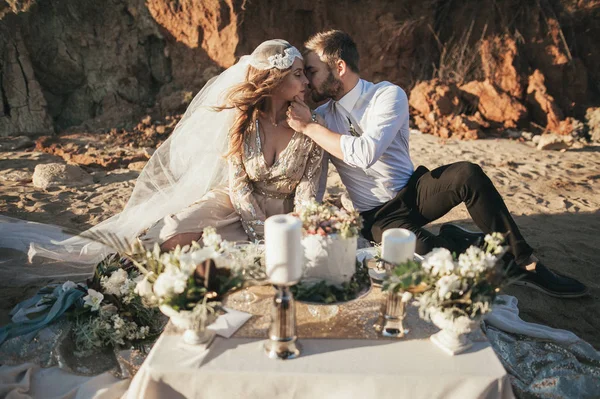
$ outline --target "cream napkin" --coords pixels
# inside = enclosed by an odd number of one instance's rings
[[[218,335],[226,338],[230,338],[243,324],[253,316],[248,313],[228,308],[223,308],[227,313],[219,316],[215,322],[207,327],[209,329],[214,331]]]

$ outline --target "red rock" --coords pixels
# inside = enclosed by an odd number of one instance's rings
[[[415,124],[418,130],[424,133],[430,133],[431,128],[429,123],[422,116],[418,115],[414,115],[413,118]]]
[[[481,44],[480,51],[483,72],[486,79],[492,82],[503,91],[520,100],[524,93],[524,88],[517,69],[518,65],[518,51],[516,42],[510,35],[503,35],[484,39]]]
[[[149,115],[147,115],[141,119],[141,124],[146,126],[150,126],[152,121],[152,117]]]
[[[450,130],[446,127],[444,126],[440,126],[442,127],[436,127],[435,132],[437,136],[447,139],[448,138],[451,136]]]
[[[457,137],[465,139],[477,139],[484,136],[481,130],[482,125],[478,123],[475,117],[471,116],[459,115],[455,115],[451,120],[451,124],[453,135],[453,137]]]
[[[554,131],[558,129],[560,121],[564,119],[563,113],[554,100],[554,98],[547,92],[544,75],[537,69],[529,78],[529,81],[527,91],[527,102],[531,111],[531,115],[534,121],[549,130]]]
[[[100,167],[108,169],[114,169],[123,167],[132,162],[148,160],[144,154],[134,150],[125,151],[118,148],[114,149],[114,142],[108,142],[101,136],[90,134],[69,134],[60,136],[44,136],[39,138],[36,142],[35,150],[55,155],[63,158],[66,162],[76,164],[83,166]]]
[[[335,26],[350,33],[356,41],[361,57],[361,77],[374,82],[386,80],[399,85],[408,92],[415,83],[434,76],[441,76],[458,83],[487,79],[501,92],[523,101],[529,70],[539,69],[545,75],[548,91],[565,115],[582,119],[586,108],[597,105],[600,99],[594,84],[600,80],[600,32],[596,0],[589,2],[558,2],[549,8],[533,2],[520,2],[516,16],[516,2],[463,2],[451,7],[431,7],[428,2],[390,1],[346,2],[342,9],[334,2],[278,2],[276,7],[265,7],[259,2],[225,0],[181,1],[150,0],[143,2],[76,2],[68,7],[61,2],[48,2],[18,14],[10,7],[2,9],[10,15],[0,19],[0,65],[15,65],[17,58],[22,68],[4,68],[4,81],[17,82],[13,85],[0,85],[0,135],[14,135],[26,130],[36,134],[80,125],[87,131],[115,128],[131,130],[143,115],[149,114],[155,120],[169,112],[179,113],[210,77],[234,63],[241,55],[250,53],[264,38],[282,37],[299,47],[310,34]],[[442,98],[436,105],[442,116],[457,106],[455,100],[436,85],[435,95]],[[483,9],[490,10],[490,18],[472,18]],[[184,93],[184,106],[176,93]],[[460,108],[451,114],[462,114]],[[28,98],[21,98],[29,89]]]
[[[239,30],[238,17],[239,9],[235,9],[232,0],[206,0],[202,1],[182,0],[175,3],[162,0],[148,0],[146,4],[150,13],[156,22],[178,40],[190,48],[201,48],[214,60],[223,67],[230,67],[235,61],[235,51],[239,41]]]
[[[506,128],[514,128],[519,123],[525,119],[527,115],[527,108],[517,100],[506,93],[499,91],[488,79],[482,82],[474,81],[461,86],[460,89],[463,93],[463,98],[479,111],[486,120],[502,124]]]
[[[460,100],[459,92],[455,85],[448,85],[442,84],[439,80],[435,80],[420,82],[411,90],[409,98],[409,105],[427,118],[433,112],[438,115],[445,116],[453,114],[459,111],[461,105]]]

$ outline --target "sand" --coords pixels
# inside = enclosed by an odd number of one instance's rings
[[[412,134],[411,139],[411,154],[415,166],[424,165],[431,169],[444,164],[465,160],[480,164],[496,185],[514,216],[524,236],[536,250],[536,254],[547,265],[557,271],[577,278],[589,286],[590,294],[585,298],[566,300],[549,297],[540,292],[522,287],[509,287],[505,292],[518,298],[521,315],[525,320],[570,330],[600,349],[600,285],[598,265],[600,261],[600,163],[600,146],[588,146],[563,152],[538,150],[523,143],[506,139],[489,139],[473,141],[443,141],[430,135]],[[94,184],[80,187],[61,187],[44,190],[35,188],[31,182],[33,170],[38,163],[63,162],[59,157],[30,151],[0,152],[0,214],[39,222],[52,223],[83,230],[112,215],[125,205],[139,173],[125,168],[109,171],[87,169],[94,177]],[[461,205],[429,227],[435,232],[443,222],[456,221],[463,226],[475,228],[465,207]],[[24,292],[10,288],[10,282],[1,282],[0,302],[3,312],[0,322],[6,321],[6,310],[16,302],[15,292]],[[328,189],[330,193],[339,194],[343,189],[336,172],[330,171]],[[0,261],[5,261],[12,252],[1,251]]]

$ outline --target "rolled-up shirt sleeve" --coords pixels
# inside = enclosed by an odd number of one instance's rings
[[[373,104],[374,109],[373,114],[369,116],[368,128],[361,136],[357,137],[349,135],[342,135],[340,141],[341,149],[344,156],[344,162],[351,166],[358,167],[365,169],[369,168],[380,158],[399,132],[403,125],[408,126],[409,110],[407,97],[404,91],[400,88],[396,86],[390,86],[381,90],[381,93],[377,95]]]

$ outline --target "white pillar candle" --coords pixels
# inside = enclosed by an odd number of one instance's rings
[[[302,276],[304,261],[304,255],[303,248],[301,244],[302,232],[302,224],[299,219],[289,215],[275,215],[268,218],[265,222],[265,252],[266,272],[271,282],[276,285],[288,285],[299,281]]]
[[[385,230],[382,236],[382,257],[385,261],[396,264],[403,263],[414,258],[414,253],[416,245],[416,237],[414,233],[406,229],[398,228]]]

